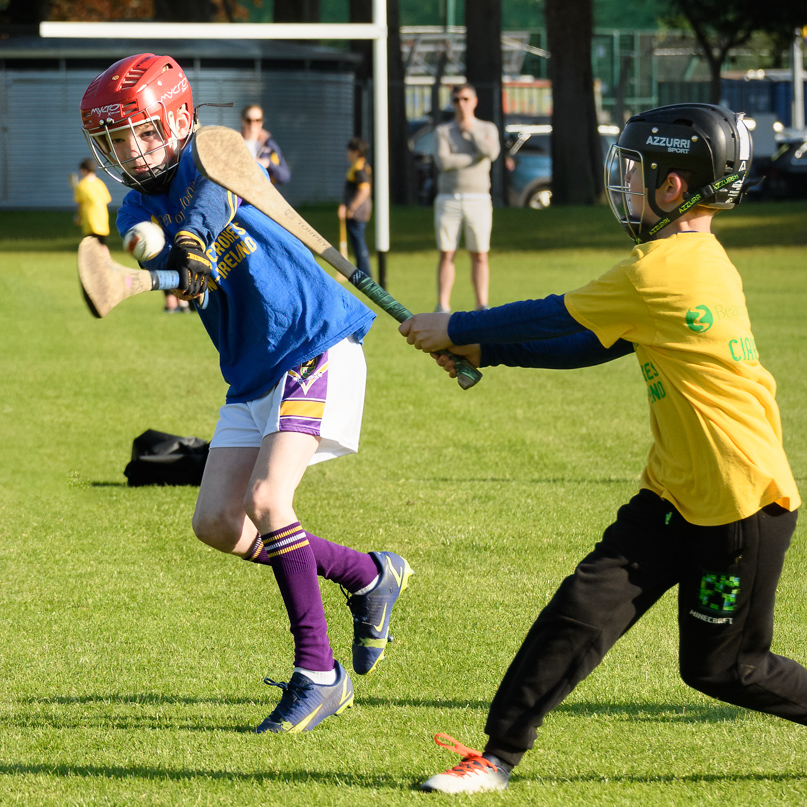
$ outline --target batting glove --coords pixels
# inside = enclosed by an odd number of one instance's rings
[[[205,253],[204,243],[196,236],[186,231],[180,231],[175,237],[173,247],[169,256],[166,268],[178,272],[180,281],[178,289],[183,292],[183,297],[191,298],[196,297],[203,293],[207,286],[207,280],[213,270],[212,263]]]

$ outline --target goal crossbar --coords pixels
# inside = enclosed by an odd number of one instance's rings
[[[189,23],[137,22],[40,22],[40,36],[44,38],[125,39],[223,39],[242,40],[246,39],[283,40],[370,40],[373,44],[373,155],[375,186],[376,251],[379,255],[380,272],[385,264],[385,257],[390,248],[389,203],[389,143],[388,110],[387,25],[385,0],[373,0],[373,23]]]

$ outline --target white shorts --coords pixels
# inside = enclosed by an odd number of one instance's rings
[[[210,444],[211,448],[249,447],[260,448],[264,436],[281,431],[291,431],[311,434],[320,438],[320,443],[309,465],[346,454],[356,453],[358,449],[366,383],[366,364],[361,344],[352,336],[335,345],[320,356],[289,371],[265,396],[249,402],[225,404],[220,411],[220,416]]]
[[[434,211],[434,221],[438,248],[441,252],[456,251],[460,242],[460,229],[463,229],[466,249],[472,252],[486,253],[490,252],[490,241],[493,210],[490,194],[440,194],[435,198]]]

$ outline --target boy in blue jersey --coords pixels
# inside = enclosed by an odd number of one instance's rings
[[[229,389],[216,426],[193,519],[194,534],[208,546],[272,568],[288,613],[295,646],[294,671],[288,683],[265,680],[280,687],[284,695],[256,732],[293,733],[310,730],[328,716],[341,713],[353,703],[353,687],[347,671],[333,658],[317,576],[333,580],[345,590],[354,624],[353,667],[358,674],[368,674],[382,658],[389,633],[390,612],[412,572],[408,562],[393,552],[362,553],[312,535],[301,526],[293,506],[294,493],[308,465],[358,450],[366,371],[361,344],[375,315],[321,270],[303,244],[261,213],[197,172],[192,155],[196,118],[189,81],[172,58],[141,53],[115,63],[91,83],[81,103],[83,130],[97,161],[111,177],[131,188],[118,213],[117,226],[122,236],[141,221],[157,222],[167,237],[163,251],[142,264],[146,269],[178,271],[181,283],[176,295],[194,302],[206,294],[206,303],[196,309],[220,356],[220,366]]]

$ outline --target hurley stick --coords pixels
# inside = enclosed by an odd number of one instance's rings
[[[348,259],[347,237],[345,220],[340,218],[339,221],[339,230],[340,234],[339,247],[340,254],[346,259]]]
[[[412,313],[369,277],[355,267],[292,208],[263,172],[246,145],[240,133],[227,127],[209,126],[198,129],[193,143],[195,164],[202,174],[233,193],[278,223],[344,276],[361,292],[400,323],[411,317]],[[454,359],[458,382],[463,389],[473,387],[483,375],[464,358],[449,353]]]
[[[143,269],[132,269],[117,263],[112,259],[108,248],[92,236],[87,236],[80,242],[78,252],[78,263],[79,277],[84,297],[93,315],[99,318],[103,318],[124,299],[138,294],[155,290],[171,291],[179,287],[179,272],[164,270],[150,271]],[[200,307],[204,308],[207,303],[207,289],[200,303]]]

